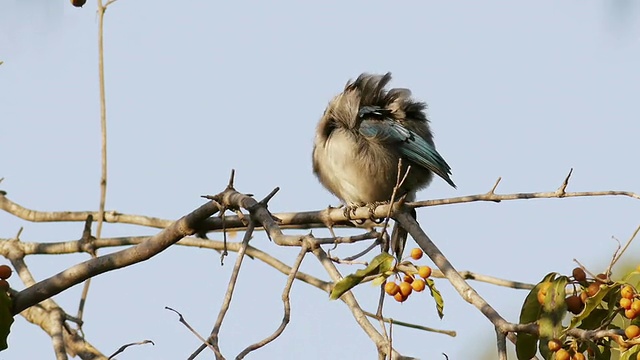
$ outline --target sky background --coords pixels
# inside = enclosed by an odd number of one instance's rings
[[[262,198],[278,185],[281,189],[269,205],[272,212],[318,210],[339,202],[314,179],[310,162],[315,126],[330,98],[362,72],[394,73],[393,86],[412,88],[415,98],[427,101],[438,148],[452,168],[457,191],[438,179],[417,197],[421,200],[484,193],[502,176],[498,193],[555,191],[571,168],[575,168],[568,191],[625,190],[639,192],[640,10],[636,2],[538,2],[484,1],[438,2],[324,1],[320,3],[247,1],[243,2],[119,0],[107,10],[105,22],[105,64],[108,116],[109,169],[107,210],[175,219],[203,204],[200,195],[223,191],[231,169],[236,169],[236,189]],[[100,143],[97,63],[97,19],[93,0],[80,10],[61,0],[3,0],[0,7],[0,121],[0,186],[14,202],[40,211],[97,210],[99,201]],[[526,282],[537,282],[551,270],[569,274],[577,258],[595,273],[604,270],[616,246],[613,236],[624,242],[639,224],[640,201],[627,198],[605,197],[462,204],[419,209],[420,223],[456,268]],[[95,277],[88,300],[84,330],[89,341],[108,356],[124,344],[150,338],[157,345],[129,348],[119,359],[185,359],[200,343],[164,306],[175,308],[203,335],[208,334],[218,313],[235,256],[231,254],[222,268],[216,252],[194,248],[172,247],[151,260]],[[375,347],[356,324],[346,307],[312,286],[296,282],[291,292],[292,320],[282,336],[250,358],[292,359],[375,358]],[[469,359],[485,354],[495,359],[494,328],[476,309],[463,301],[444,279],[436,282],[445,299],[445,320],[438,320],[432,298],[424,292],[402,304],[387,302],[385,314],[401,320],[458,331],[457,338],[394,327],[394,344],[403,354],[428,359]],[[281,322],[284,276],[259,261],[246,260],[220,337],[221,351],[231,359],[246,346],[272,333]],[[22,240],[44,242],[76,240],[81,234],[83,224],[34,224],[0,212],[0,237],[11,238],[23,226]],[[1,359],[54,359],[49,337],[18,316]],[[516,321],[526,292],[472,282],[472,286],[509,321]],[[26,261],[39,280],[86,259],[88,255],[30,256]],[[259,232],[251,243],[291,265],[299,249],[278,249]],[[158,230],[106,223],[102,236],[153,235]],[[75,314],[82,285],[54,297],[69,313]],[[356,291],[363,308],[374,311],[379,291],[365,284]],[[305,259],[301,270],[329,279],[311,255]],[[625,261],[638,264],[639,241],[626,253]],[[360,245],[341,246],[336,254],[343,257],[359,252]],[[23,288],[15,276],[11,286]],[[209,351],[198,358],[214,359]],[[343,274],[357,270],[345,265]],[[326,229],[313,232],[325,237]]]

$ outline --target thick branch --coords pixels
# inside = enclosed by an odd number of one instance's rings
[[[70,287],[99,274],[146,260],[157,254],[184,237],[195,233],[200,222],[218,211],[218,206],[212,202],[208,202],[193,212],[183,217],[161,232],[148,240],[136,246],[114,253],[94,258],[79,264],[40,282],[18,293],[14,299],[14,314],[53,296]]]
[[[509,324],[498,312],[494,309],[470,286],[466,282],[463,278],[422,229],[408,211],[400,211],[395,213],[394,217],[411,235],[417,243],[438,267],[465,301],[469,302],[481,311],[494,325],[499,330],[504,333],[503,328]]]

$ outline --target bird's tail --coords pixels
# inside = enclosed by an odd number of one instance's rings
[[[390,244],[390,248],[394,253],[399,263],[401,261],[406,244],[408,234],[406,230],[396,221],[393,228],[391,236]],[[417,214],[413,208],[410,215],[415,219],[417,218]]]

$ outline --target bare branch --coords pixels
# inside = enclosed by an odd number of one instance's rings
[[[298,256],[293,264],[282,294],[282,299],[284,306],[284,313],[282,321],[280,325],[273,334],[262,340],[245,348],[235,359],[242,359],[252,351],[256,350],[264,346],[274,340],[283,333],[283,332],[290,320],[290,300],[289,296],[295,277],[295,275],[298,270],[308,250],[307,246],[302,246],[302,247]]]
[[[632,235],[627,241],[624,246],[620,251],[616,251],[616,252],[607,272],[607,276],[608,276],[613,266],[621,257],[630,245],[640,231],[640,226],[638,226]]]
[[[53,331],[51,335],[51,338],[54,350],[56,356],[56,360],[66,360],[68,359],[65,346],[63,332],[63,328],[64,318],[62,310],[58,309],[52,310],[50,318],[53,326]]]
[[[191,235],[196,232],[199,225],[203,220],[215,213],[218,209],[216,204],[209,202],[189,214],[176,221],[170,226],[148,240],[136,246],[110,254],[101,256],[76,265],[60,273],[42,281],[18,293],[14,299],[14,313],[17,313],[31,306],[91,277],[114,269],[123,267],[146,260],[162,251],[185,236]]]
[[[389,348],[388,343],[383,337],[366,318],[366,315],[361,308],[352,292],[350,291],[342,295],[340,298],[350,309],[357,323],[372,340],[375,343],[379,353],[388,354]],[[334,282],[339,281],[342,277],[332,261],[328,257],[326,253],[322,248],[318,247],[313,250],[313,252],[323,266]],[[402,356],[393,349],[393,358],[402,358]]]
[[[206,339],[205,339],[186,321],[181,313],[172,308],[165,306],[165,309],[175,312],[179,317],[179,321],[189,329],[205,346],[210,348],[211,350],[215,352],[216,350],[212,345],[208,343]]]
[[[149,344],[155,345],[155,343],[153,341],[149,340],[144,340],[142,341],[133,343],[129,343],[122,346],[113,354],[111,356],[110,355],[108,359],[113,359],[116,355],[125,351],[128,347],[142,345],[147,344],[151,343]]]
[[[510,200],[553,198],[608,196],[624,196],[640,200],[640,194],[626,191],[563,192],[562,187],[552,192],[494,194],[499,180],[488,193],[443,199],[419,201],[405,204],[409,207],[414,208],[483,201],[487,202],[498,202]],[[337,208],[325,209],[317,211],[278,213],[273,215],[278,219],[279,229],[300,229],[323,228],[329,223],[334,227],[354,227],[350,220],[366,220],[372,218],[371,209],[365,206],[355,209],[348,220],[343,210]],[[84,221],[88,215],[99,216],[94,212],[72,212],[68,211],[56,212],[43,212],[27,209],[13,202],[0,192],[0,208],[24,220],[36,222],[71,221]],[[171,221],[147,216],[123,214],[113,211],[106,211],[104,221],[112,223],[124,223],[157,228],[164,228],[170,225]],[[224,220],[224,227],[228,230],[244,230],[249,219],[242,219],[237,216],[226,216]],[[200,231],[220,231],[223,227],[223,220],[214,217],[203,222]],[[237,206],[247,199],[256,202],[251,197],[233,191],[226,194]],[[382,205],[377,207],[373,213],[374,218],[384,219],[389,211],[389,205]],[[246,209],[251,204],[244,204],[248,206],[240,206]],[[231,193],[235,193],[234,197],[230,197]]]
[[[56,324],[60,324],[55,319],[54,312],[58,311],[59,307],[52,299],[48,299],[47,301],[30,307],[20,313],[27,321],[39,327],[48,334],[52,339],[56,331]],[[74,330],[64,326],[62,334],[66,351],[73,356],[77,356],[82,359],[92,360],[103,359],[108,359]],[[16,291],[11,290],[12,297],[16,295]]]
[[[499,360],[507,360],[506,340],[506,336],[505,333],[499,332],[496,327],[497,345],[498,352],[499,358]]]
[[[451,330],[447,330],[437,329],[420,325],[415,324],[397,320],[397,319],[382,317],[381,320],[387,323],[400,326],[431,332],[443,334],[453,337],[457,336],[456,332]],[[381,319],[375,314],[370,312],[364,311],[365,315],[366,315],[372,318]]]
[[[228,311],[239,273],[248,244],[252,236],[253,230],[253,224],[250,223],[243,239],[242,244],[237,254],[237,259],[231,274],[227,290],[215,324],[207,341],[207,343],[212,345],[216,358],[220,359],[224,357],[221,355],[218,344],[219,339],[218,335],[227,311]],[[193,359],[204,349],[204,345],[201,345],[188,359]]]
[[[24,220],[32,222],[84,222],[90,214],[95,218],[99,218],[99,213],[90,211],[71,211],[45,212],[28,209],[21,206],[8,199],[1,191],[0,194],[0,209],[1,209]],[[124,214],[114,211],[106,211],[103,217],[105,222],[114,223],[118,223],[131,224],[156,228],[165,228],[170,225],[173,221],[148,216]]]

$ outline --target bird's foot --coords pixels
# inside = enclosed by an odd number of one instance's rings
[[[378,224],[382,223],[384,220],[384,218],[378,218],[375,216],[375,212],[378,206],[386,205],[389,204],[389,201],[377,201],[366,205],[369,209],[369,219],[375,223]]]
[[[355,214],[355,210],[360,206],[352,204],[350,205],[344,205],[343,214],[346,218],[347,220],[351,221],[351,215],[354,214]]]

